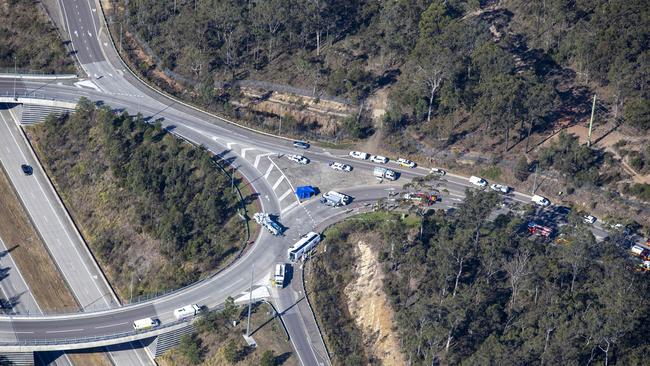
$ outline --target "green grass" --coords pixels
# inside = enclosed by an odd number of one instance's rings
[[[491,166],[489,167],[481,170],[479,174],[481,176],[489,180],[497,180],[501,178],[502,172],[500,168],[496,166]]]

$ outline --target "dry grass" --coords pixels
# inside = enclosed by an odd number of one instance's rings
[[[40,237],[37,233],[17,196],[6,175],[4,169],[0,169],[0,235],[10,251],[12,257],[40,307],[45,312],[73,312],[80,309],[70,291],[47,251]],[[83,354],[69,354],[71,361],[76,365],[87,365],[110,366],[110,362],[103,353],[85,353]]]
[[[18,198],[5,173],[4,168],[0,172],[0,235],[10,251],[13,258],[36,300],[44,312],[51,312],[74,311],[78,310],[78,305],[69,290],[65,282],[54,264],[41,239],[32,225],[27,214]]]

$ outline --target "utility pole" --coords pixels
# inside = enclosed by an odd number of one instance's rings
[[[17,69],[17,63],[15,55],[14,56],[14,81],[13,86],[14,98],[15,102],[17,100],[16,95],[16,87]]]
[[[532,190],[532,194],[534,195],[536,190],[536,185],[538,174],[538,167],[539,163],[536,163],[535,166],[535,170],[534,181]]]
[[[246,336],[250,338],[250,320],[252,301],[252,291],[253,281],[254,267],[254,263],[251,268],[251,278],[249,294],[248,314],[247,325]]]
[[[596,99],[596,94],[594,94],[594,96],[592,106],[591,116],[589,126],[588,134],[587,147],[590,147],[591,143],[592,127],[594,118]]]
[[[281,136],[282,119],[282,116],[280,116],[279,125],[278,135]]]

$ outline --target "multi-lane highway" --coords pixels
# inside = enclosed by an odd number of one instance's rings
[[[82,82],[50,81],[45,82],[0,80],[0,94],[13,93],[14,86],[18,94],[43,95],[56,100],[75,101],[81,96],[133,113],[138,112],[151,119],[162,119],[162,123],[176,134],[194,143],[203,145],[226,159],[232,158],[239,171],[248,178],[254,190],[260,194],[264,211],[281,217],[282,223],[288,227],[285,237],[274,237],[262,230],[253,247],[234,264],[216,276],[172,294],[140,304],[118,307],[100,286],[103,277],[95,272],[81,241],[76,237],[76,231],[63,220],[66,216],[52,192],[48,192],[46,179],[39,170],[19,192],[34,215],[43,217],[36,225],[40,232],[54,232],[51,240],[46,239],[48,247],[56,248],[58,240],[68,244],[61,245],[62,257],[55,261],[73,266],[75,272],[63,273],[69,282],[79,281],[79,290],[74,292],[78,299],[83,297],[86,309],[100,311],[54,316],[26,316],[0,317],[0,338],[8,343],[17,342],[51,341],[113,335],[132,331],[132,320],[148,317],[158,318],[163,325],[174,321],[172,310],[191,303],[213,307],[222,303],[226,297],[239,295],[248,288],[250,279],[247,275],[254,265],[256,269],[255,286],[267,285],[269,272],[276,262],[286,260],[286,250],[301,234],[350,214],[347,209],[360,208],[364,203],[388,196],[390,186],[384,183],[363,187],[340,187],[342,191],[357,197],[352,207],[332,209],[313,200],[296,205],[295,196],[283,194],[288,188],[279,188],[287,179],[282,177],[282,171],[270,163],[261,168],[258,158],[252,162],[232,150],[233,145],[249,146],[268,154],[288,154],[297,152],[288,140],[252,131],[186,105],[149,88],[132,75],[120,61],[108,37],[98,3],[86,0],[61,0],[66,27],[78,60],[89,77]],[[301,297],[290,288],[278,292],[277,304],[280,312],[286,310],[285,321],[300,360],[307,365],[326,363],[319,340],[312,336],[311,314],[295,311],[305,307],[292,307]],[[355,174],[369,174],[376,164],[348,158],[347,152],[315,147],[301,152],[315,164],[324,164],[333,160],[347,162],[355,167]],[[450,192],[438,206],[451,208],[463,198],[465,189],[472,186],[465,177],[447,174],[439,187]],[[25,143],[10,122],[0,120],[0,135],[17,147]],[[391,168],[401,173],[400,183],[429,172],[426,168],[407,169],[389,162]],[[19,160],[35,163],[23,148],[23,153],[9,151],[9,156],[13,156],[8,169],[19,169]],[[530,196],[515,191],[507,199],[524,203],[530,203]],[[102,310],[91,299],[97,297],[113,309]],[[594,232],[598,238],[607,234],[596,225]],[[97,292],[91,287],[81,289],[84,284],[97,283]]]

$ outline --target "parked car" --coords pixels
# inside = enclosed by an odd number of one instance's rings
[[[304,149],[308,149],[310,146],[310,144],[306,142],[302,141],[294,141],[293,144],[294,147]]]
[[[33,169],[31,166],[26,164],[22,164],[21,167],[22,170],[24,174],[28,176],[33,174]]]
[[[388,163],[389,159],[386,157],[378,155],[374,155],[369,159],[372,161],[376,163],[379,163],[384,164]]]
[[[591,215],[587,215],[583,216],[585,222],[589,224],[594,224],[597,220],[597,218]]]
[[[431,174],[435,175],[442,176],[446,175],[446,171],[443,170],[438,168],[431,168],[430,173]]]
[[[301,155],[287,155],[287,158],[291,161],[301,164],[307,164],[309,163],[309,159]]]
[[[511,188],[507,186],[499,184],[494,184],[490,185],[490,187],[492,190],[505,194],[509,193],[509,192]]]
[[[349,165],[341,163],[335,162],[330,162],[329,165],[333,170],[348,172],[350,172],[352,169],[353,168]]]
[[[370,155],[368,153],[357,151],[350,151],[349,154],[350,157],[357,159],[364,160],[368,159]]]
[[[397,161],[397,163],[401,166],[410,168],[414,168],[416,167],[416,163],[410,160],[403,158],[398,158]]]
[[[531,201],[541,206],[548,206],[550,205],[550,201],[546,198],[539,195],[534,195],[533,197],[532,195]]]
[[[472,176],[469,178],[469,182],[477,186],[484,187],[488,185],[487,181],[482,178],[474,176]]]

